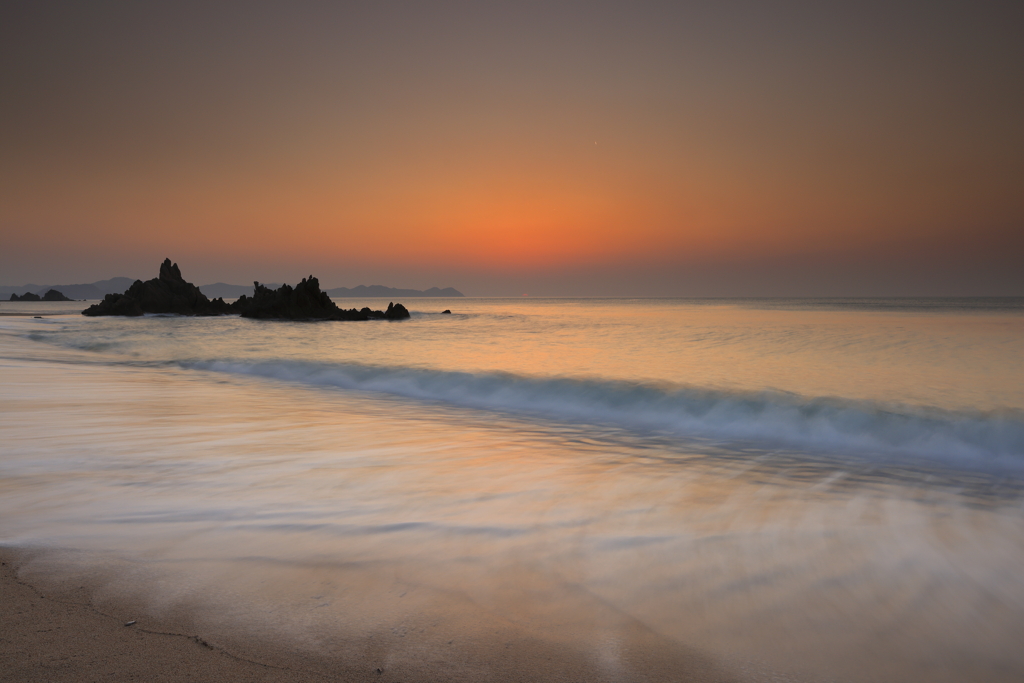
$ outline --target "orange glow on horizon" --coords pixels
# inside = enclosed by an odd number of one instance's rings
[[[895,234],[903,242],[953,229],[982,215],[990,222],[1012,223],[1019,212],[1005,189],[979,178],[969,185],[956,178],[893,194],[874,171],[850,167],[843,178],[804,171],[782,178],[745,169],[702,166],[702,159],[638,165],[626,149],[606,144],[607,156],[533,166],[506,147],[495,148],[491,161],[460,151],[472,164],[435,170],[431,156],[409,158],[397,168],[368,166],[364,174],[323,161],[297,168],[278,163],[252,169],[213,166],[198,177],[190,168],[168,167],[127,179],[120,168],[98,166],[93,173],[62,177],[58,202],[47,187],[25,181],[30,175],[8,175],[5,219],[12,228],[8,244],[30,243],[40,234],[86,248],[171,252],[183,241],[192,249],[258,259],[285,256],[297,261],[311,254],[338,262],[415,264],[427,261],[441,266],[522,270],[606,263],[682,263],[711,258],[741,259],[767,255],[889,248]]]

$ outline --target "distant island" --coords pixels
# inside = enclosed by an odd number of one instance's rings
[[[102,299],[106,294],[122,292],[132,285],[135,279],[126,277],[116,277],[106,280],[102,280],[87,284],[47,285],[28,284],[20,286],[0,286],[0,297],[7,298],[15,294],[19,295],[19,300],[26,300],[20,297],[26,294],[32,294],[41,298],[50,290],[57,290],[71,300],[91,300]]]
[[[38,301],[45,301],[49,302],[54,301],[72,301],[74,300],[66,296],[61,292],[54,289],[50,289],[41,296],[37,294],[29,292],[20,296],[12,292],[9,301],[21,301],[25,302]]]
[[[411,313],[400,303],[390,302],[386,311],[374,310],[369,308],[344,310],[333,303],[327,293],[320,290],[318,279],[310,275],[293,288],[286,284],[273,289],[254,281],[254,296],[243,295],[230,304],[219,297],[211,300],[193,284],[184,280],[177,264],[166,258],[160,267],[158,277],[147,281],[136,280],[124,293],[108,293],[102,301],[82,311],[85,316],[139,316],[148,313],[206,316],[237,314],[247,318],[282,320],[364,321],[373,319],[400,320],[409,318]]]

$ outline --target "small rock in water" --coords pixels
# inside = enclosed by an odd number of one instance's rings
[[[388,309],[384,312],[383,317],[389,320],[398,320],[410,318],[410,314],[406,308],[400,303],[397,304],[393,303],[389,303]]]
[[[442,311],[442,314],[451,314],[451,310],[449,309],[445,309],[447,310]]]

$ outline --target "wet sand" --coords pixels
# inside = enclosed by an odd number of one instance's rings
[[[608,680],[717,682],[735,680],[707,659],[649,634],[640,634],[630,655],[630,672],[606,672],[587,658],[551,644],[503,632],[497,637],[478,637],[474,651],[453,661],[425,648],[418,660],[390,658],[387,637],[380,637],[359,649],[345,648],[345,657],[291,651],[280,644],[246,642],[236,634],[205,633],[188,623],[187,615],[156,618],[142,614],[131,604],[94,604],[88,586],[76,585],[88,579],[36,580],[32,572],[22,571],[34,552],[0,547],[0,681],[63,683],[105,680],[128,681],[265,681],[269,682],[372,681],[378,683],[411,683],[417,681],[595,681]]]
[[[18,553],[0,548],[0,662],[0,680],[55,683],[106,680],[129,681],[258,681],[279,682],[302,681],[373,680],[370,676],[336,677],[314,671],[278,667],[241,658],[193,633],[167,632],[145,626],[143,621],[127,627],[124,617],[102,611],[93,606],[84,589],[59,588],[54,593],[50,587],[45,592],[17,577]]]

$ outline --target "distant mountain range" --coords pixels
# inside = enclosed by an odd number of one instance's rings
[[[420,297],[464,297],[462,293],[452,287],[442,288],[433,287],[427,290],[400,289],[377,285],[366,286],[361,285],[351,289],[342,287],[326,290],[329,296],[340,298],[370,298],[403,297],[407,298]]]
[[[450,287],[441,289],[434,287],[424,291],[411,289],[402,289],[376,285],[367,286],[361,285],[354,288],[348,288],[342,287],[325,290],[328,295],[333,298],[393,298],[442,297],[448,298],[465,296],[460,292]],[[216,283],[200,286],[200,290],[208,297],[238,298],[243,295],[253,296],[253,286]],[[260,283],[272,289],[280,287],[280,283]]]
[[[125,277],[117,277],[87,284],[53,285],[28,284],[20,286],[0,286],[0,300],[8,300],[11,294],[21,295],[29,292],[41,295],[52,288],[72,299],[79,300],[101,300],[107,293],[121,293],[127,290],[136,280]],[[326,290],[328,295],[334,298],[370,298],[463,297],[462,293],[452,287],[440,288],[434,287],[424,291],[409,289],[400,289],[377,285],[367,286],[361,285],[351,289],[342,287]],[[228,299],[238,298],[243,295],[252,296],[253,292],[252,286],[216,283],[200,286],[200,290],[209,298],[222,297]],[[273,289],[280,287],[279,283],[262,283]]]

